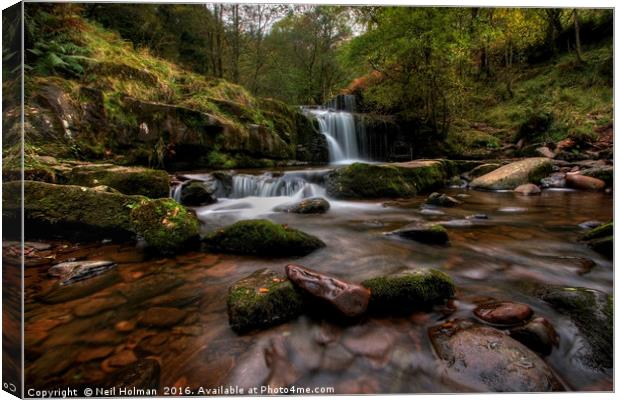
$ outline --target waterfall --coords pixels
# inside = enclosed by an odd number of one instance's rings
[[[320,132],[324,135],[327,140],[330,159],[331,163],[340,163],[349,160],[355,160],[360,158],[359,147],[357,137],[355,121],[353,114],[345,111],[336,111],[324,109],[313,109],[307,111],[316,118],[319,124]]]

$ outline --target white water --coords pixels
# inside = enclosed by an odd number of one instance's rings
[[[356,130],[355,120],[352,113],[345,111],[337,111],[325,109],[309,109],[306,111],[318,120],[320,131],[327,139],[330,162],[336,164],[341,164],[347,161],[349,162],[361,160]]]

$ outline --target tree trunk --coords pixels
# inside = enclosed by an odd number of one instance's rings
[[[578,63],[582,63],[583,62],[581,46],[580,39],[580,28],[578,11],[577,9],[573,9],[574,24],[575,32],[575,42],[576,54]]]
[[[235,83],[239,83],[239,69],[240,47],[240,28],[239,5],[237,4],[232,5],[233,21],[232,59],[232,81]]]

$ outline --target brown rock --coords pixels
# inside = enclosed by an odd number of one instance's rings
[[[296,382],[299,377],[299,375],[292,363],[289,359],[285,341],[282,337],[279,336],[272,339],[269,345],[265,348],[264,352],[265,362],[270,370],[270,374],[266,380],[265,384],[272,387],[287,387]]]
[[[537,195],[541,194],[541,190],[538,186],[534,184],[528,183],[529,184],[524,184],[517,187],[514,191],[516,193],[527,196],[533,195]]]
[[[544,157],[550,158],[554,158],[555,157],[555,153],[553,153],[547,146],[537,147],[536,151],[538,154]]]
[[[552,325],[544,318],[538,317],[529,322],[525,325],[511,329],[510,336],[535,351],[544,355],[547,355],[551,353],[553,347],[558,345],[558,336]]]
[[[143,312],[142,312],[138,318],[138,324],[145,326],[150,326],[164,328],[176,325],[186,317],[186,312],[177,308],[167,307],[153,307]]]
[[[474,314],[479,318],[487,322],[495,324],[505,324],[510,325],[519,323],[524,321],[531,317],[533,311],[528,305],[524,304],[507,301],[502,302],[493,302],[480,305],[474,310]]]
[[[123,297],[119,296],[113,296],[109,297],[106,297],[91,299],[77,306],[74,310],[74,314],[79,317],[86,317],[98,314],[103,311],[116,308],[121,305],[126,303],[126,301]]]
[[[568,187],[581,190],[585,190],[600,191],[605,188],[605,182],[597,178],[586,176],[576,173],[566,173],[566,183]]]
[[[112,372],[118,368],[123,367],[130,364],[135,362],[138,360],[135,354],[132,350],[124,350],[120,352],[113,355],[102,362],[101,367],[105,372]]]
[[[125,320],[126,321],[119,321],[119,322],[115,324],[115,329],[120,332],[129,332],[135,329],[137,324],[133,321],[129,321]]]
[[[101,347],[89,349],[83,351],[78,354],[76,361],[81,362],[85,362],[106,357],[114,351],[114,347],[110,346],[104,346],[106,347]]]
[[[327,302],[332,305],[347,317],[354,317],[362,315],[366,312],[370,298],[370,291],[361,285],[345,282],[311,270],[299,265],[290,264],[286,266],[286,273],[289,279],[296,285],[312,295]]]

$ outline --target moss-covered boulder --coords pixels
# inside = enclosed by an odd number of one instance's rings
[[[442,225],[429,223],[423,224],[413,223],[394,231],[388,233],[391,235],[395,235],[407,239],[413,240],[421,243],[439,245],[443,245],[448,244],[449,240],[448,232]]]
[[[477,189],[488,190],[513,190],[520,185],[528,183],[538,183],[552,171],[552,162],[547,158],[540,157],[536,158],[529,158],[508,164],[492,171],[475,179],[470,183],[470,187]]]
[[[195,215],[172,199],[156,199],[158,200],[143,201],[131,209],[131,219],[135,232],[142,236],[150,246],[155,248],[162,252],[173,252],[182,248],[198,238],[199,234],[199,223]]]
[[[229,289],[227,304],[229,323],[232,329],[240,334],[254,329],[270,327],[287,321],[299,316],[303,311],[304,300],[302,295],[287,278],[267,269],[261,269],[234,283]]]
[[[181,204],[193,207],[196,207],[215,203],[217,200],[214,195],[216,188],[214,185],[209,182],[205,182],[196,180],[191,180],[191,181],[184,183],[181,189],[181,193],[180,198]]]
[[[609,222],[589,230],[583,235],[582,240],[594,250],[604,255],[609,258],[613,258],[613,222]]]
[[[69,175],[69,184],[81,186],[92,187],[103,185],[113,188],[124,194],[131,195],[142,195],[151,198],[161,198],[169,196],[169,177],[166,171],[139,167],[128,167],[118,166],[111,164],[91,164],[74,167]]]
[[[34,181],[23,181],[25,232],[27,238],[65,238],[82,240],[107,238],[117,240],[128,240],[134,236],[134,229],[129,215],[132,207],[137,206],[141,201],[146,200],[144,197],[102,192],[79,186],[65,185],[58,185]],[[8,223],[19,224],[21,219],[21,181],[3,183],[3,218]]]
[[[238,254],[248,254],[273,257],[286,256],[303,256],[326,245],[316,237],[284,225],[276,224],[267,220],[244,220],[218,230],[207,236],[204,241],[211,249],[222,252]]]
[[[613,368],[613,297],[597,290],[578,287],[578,288],[554,286],[547,286],[537,290],[537,295],[558,311],[568,316],[580,331],[580,338],[589,348],[579,352],[579,356],[587,366],[597,369]]]
[[[301,214],[319,214],[326,213],[330,207],[330,203],[325,199],[321,197],[313,197],[304,199],[298,202],[290,203],[278,206],[273,209],[276,211]]]
[[[417,309],[425,309],[450,297],[454,294],[455,288],[451,278],[447,274],[435,269],[421,269],[407,270],[390,275],[372,278],[362,282],[362,286],[370,289],[371,295],[369,308],[373,313],[388,314],[396,314],[407,313]]]

